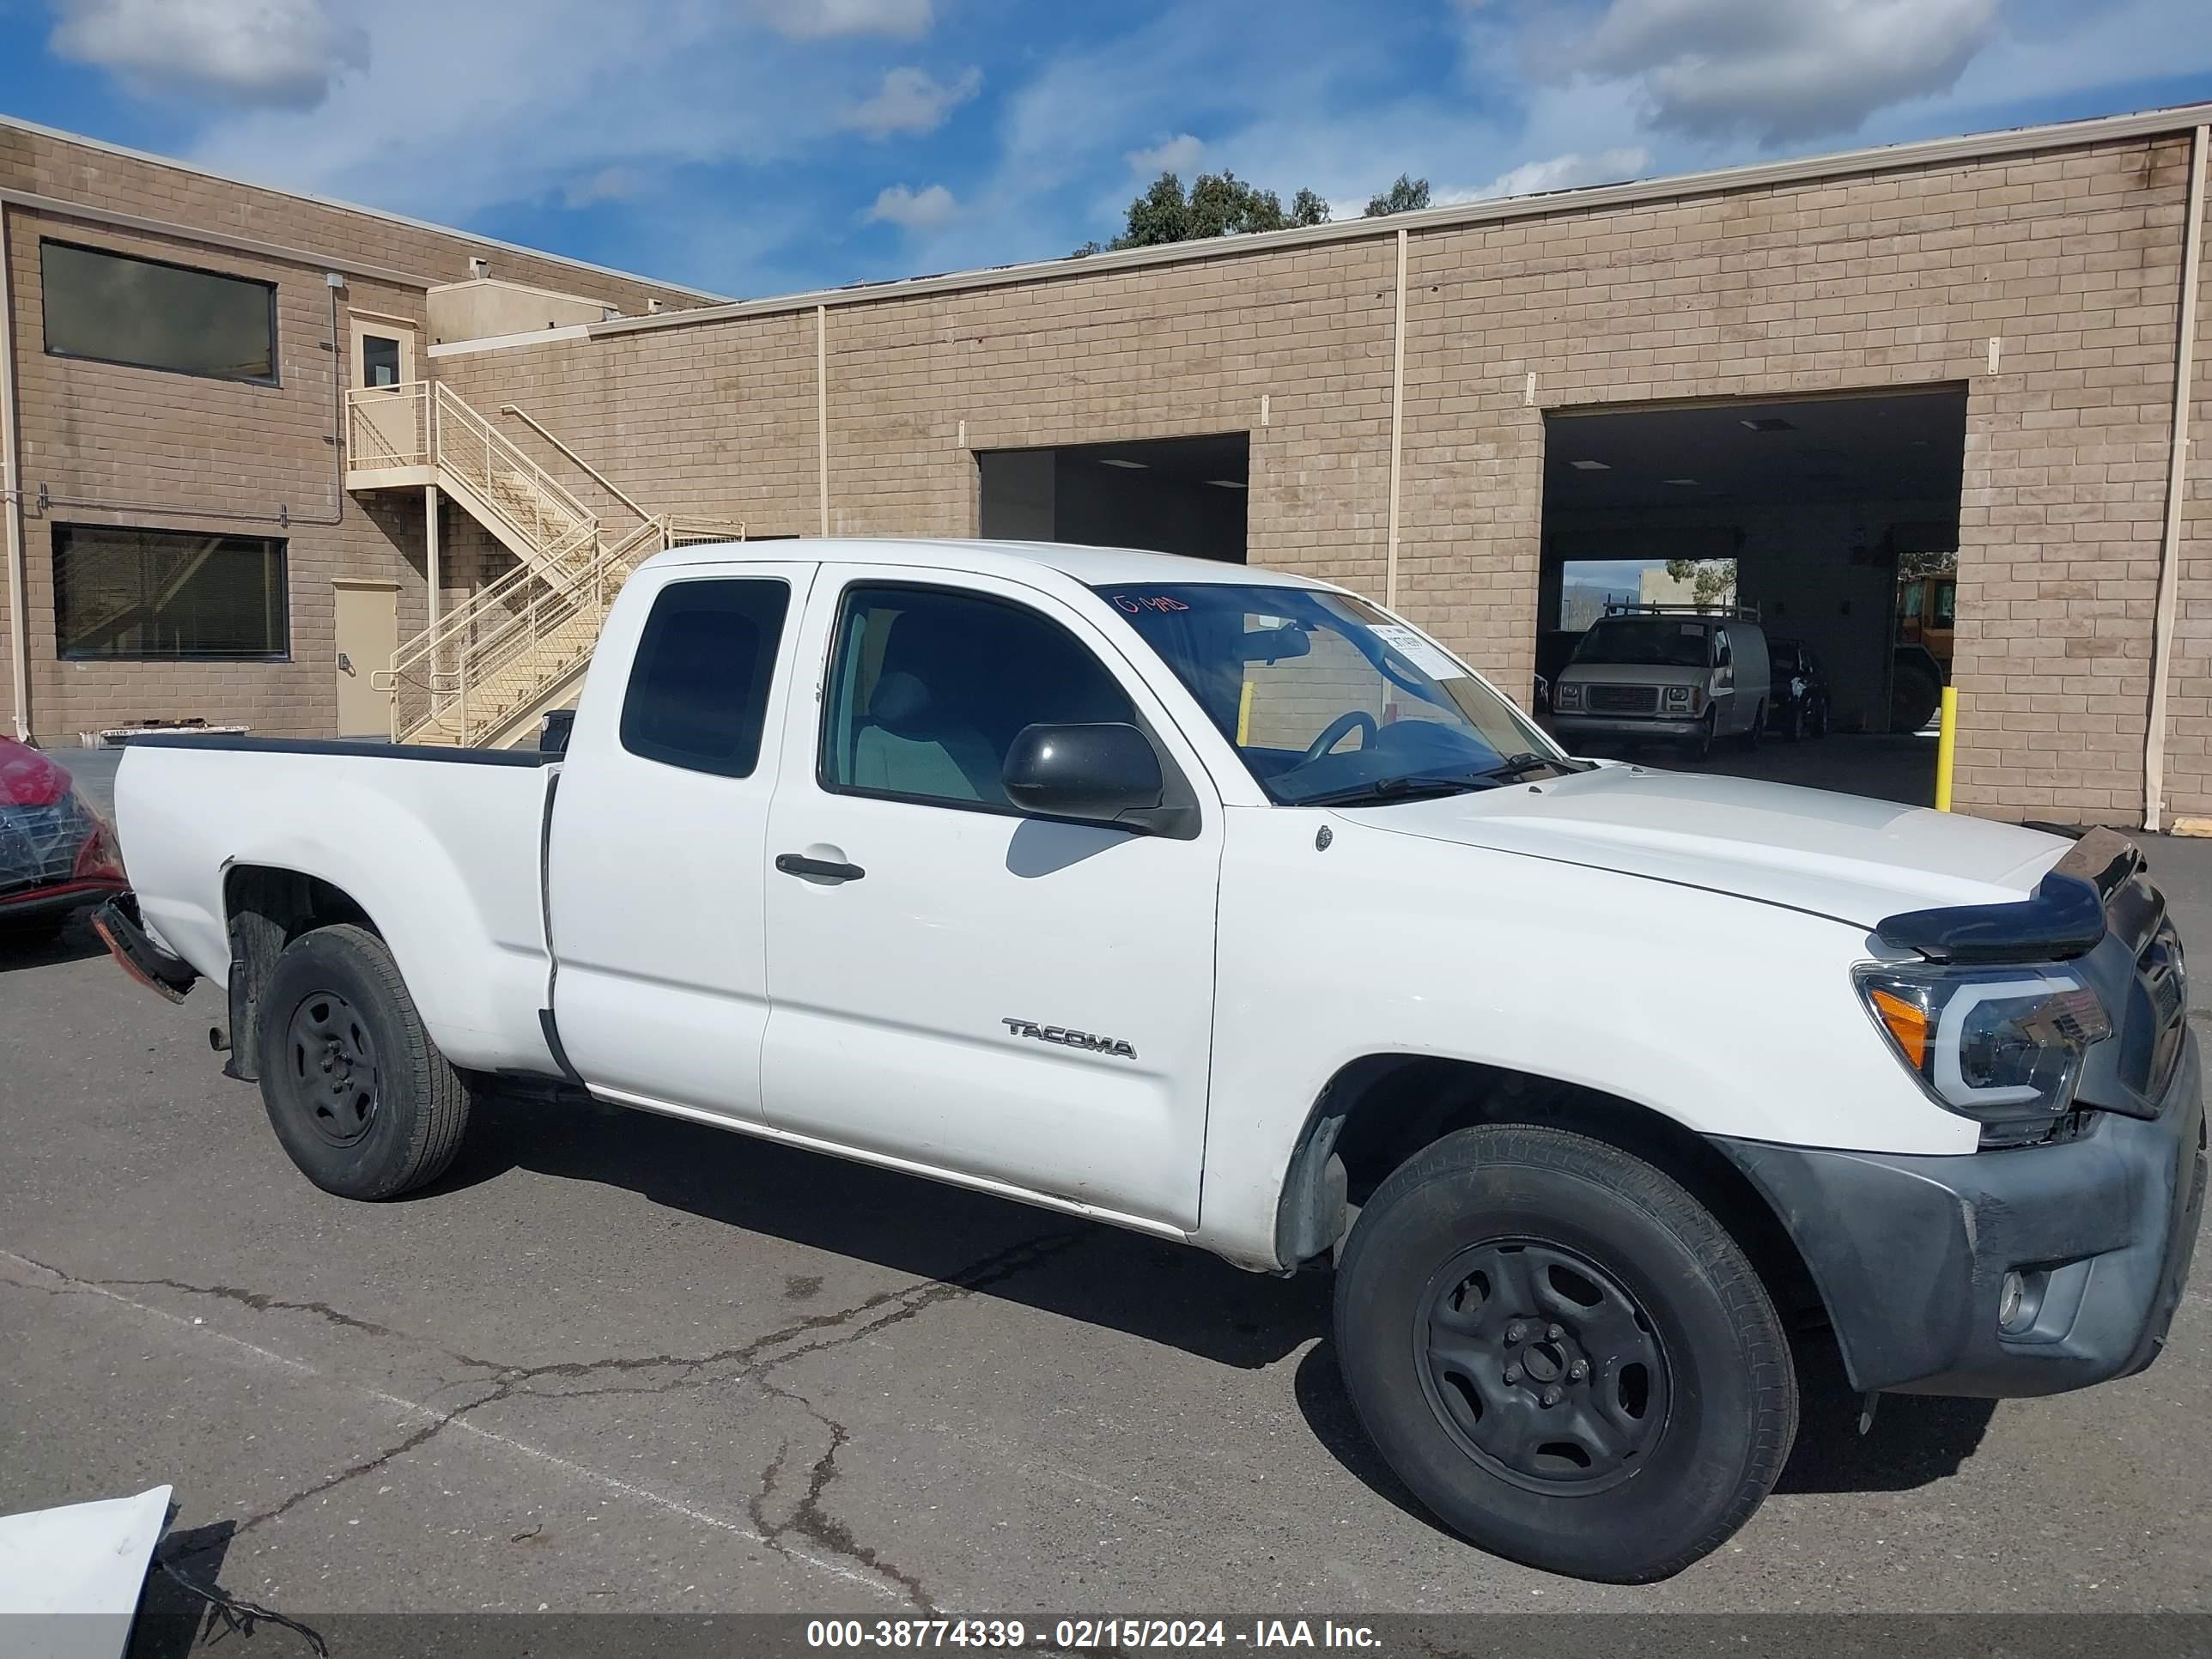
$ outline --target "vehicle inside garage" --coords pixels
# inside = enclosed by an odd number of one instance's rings
[[[1165,440],[981,452],[978,456],[981,490],[980,532],[984,538],[1142,548],[1240,563],[1246,562],[1246,500],[1249,480],[1249,434],[1240,432]]]
[[[1555,678],[1608,608],[1668,605],[1736,610],[1762,629],[1775,659],[1774,695],[1756,745],[1745,738],[1716,749],[1702,766],[1923,802],[1932,799],[1936,705],[1948,671],[1966,427],[1966,389],[1948,386],[1904,392],[1829,395],[1784,402],[1712,401],[1625,410],[1559,411],[1547,416],[1537,672]]]

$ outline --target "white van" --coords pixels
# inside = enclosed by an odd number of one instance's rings
[[[1641,605],[1613,606],[1588,630],[1552,690],[1554,724],[1562,738],[1674,739],[1689,759],[1703,758],[1718,738],[1740,737],[1747,748],[1758,745],[1771,696],[1767,644],[1754,610]]]

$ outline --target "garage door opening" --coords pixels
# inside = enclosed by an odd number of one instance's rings
[[[1243,432],[1170,440],[983,452],[978,454],[981,479],[980,534],[986,538],[1055,541],[1092,545],[1135,547],[1241,563],[1246,561],[1246,501],[1249,480],[1249,434]]]
[[[1583,635],[1607,611],[1658,605],[1701,607],[1756,618],[1778,664],[1757,747],[1741,737],[1693,763],[1677,752],[1655,759],[1929,804],[1933,801],[1936,703],[1948,676],[1966,425],[1966,389],[1949,386],[1901,393],[1835,395],[1782,402],[1723,401],[1627,411],[1559,412],[1547,416],[1542,573],[1538,593],[1538,674],[1547,684],[1583,646]],[[1600,753],[1614,744],[1582,738]]]

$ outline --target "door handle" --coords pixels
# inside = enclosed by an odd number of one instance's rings
[[[775,857],[775,866],[781,872],[792,876],[840,882],[860,879],[865,874],[864,868],[851,863],[819,860],[793,853],[784,853]]]

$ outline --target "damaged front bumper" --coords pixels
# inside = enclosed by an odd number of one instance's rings
[[[1823,1297],[1852,1383],[1860,1389],[1987,1397],[2033,1396],[2077,1389],[2142,1370],[2158,1356],[2182,1293],[2199,1228],[2206,1182],[2206,1135],[2197,1042],[2190,1033],[2154,1118],[2096,1111],[2071,1140],[1954,1156],[1890,1155],[1787,1146],[1714,1137],[1713,1144],[1748,1176],[1790,1230]],[[2000,1324],[2014,1273],[2020,1299],[2010,1323]]]

